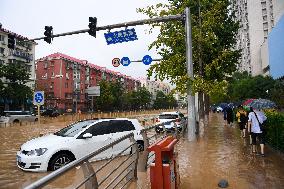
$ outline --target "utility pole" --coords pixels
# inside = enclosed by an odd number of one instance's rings
[[[187,73],[190,79],[193,79],[193,68],[192,49],[192,41],[191,24],[190,9],[187,7],[185,11],[186,15],[185,16],[185,20],[186,40],[186,55],[187,69]],[[196,124],[195,101],[195,97],[193,93],[192,95],[192,91],[191,86],[188,86],[187,92],[188,110],[187,109],[188,117],[188,140],[191,141],[195,140],[196,136],[195,134],[196,130]]]

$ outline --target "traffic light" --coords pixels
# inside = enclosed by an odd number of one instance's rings
[[[88,24],[89,28],[89,31],[88,32],[91,36],[96,37],[97,23],[97,18],[95,17],[89,17],[89,26]]]
[[[8,48],[13,49],[15,49],[15,35],[12,34],[8,34]]]
[[[45,41],[50,44],[52,40],[53,31],[53,27],[51,26],[45,26],[45,30],[44,35],[45,35],[44,40]]]

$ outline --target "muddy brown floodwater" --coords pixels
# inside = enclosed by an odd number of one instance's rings
[[[185,138],[180,139],[176,149],[178,153],[180,180],[181,180],[180,189],[213,189],[218,188],[218,183],[222,178],[228,181],[230,189],[280,189],[284,188],[284,159],[283,154],[278,153],[266,147],[266,157],[260,157],[251,153],[251,148],[247,139],[240,138],[240,134],[237,127],[224,127],[221,114],[214,113],[210,117],[210,124],[205,129],[204,137],[199,137],[196,141],[190,142]],[[22,171],[16,167],[16,152],[24,142],[42,133],[52,132],[64,126],[62,123],[56,124],[40,126],[29,125],[0,128],[0,189],[13,189],[22,188],[35,181],[48,173],[31,173]],[[138,173],[138,179],[136,183],[131,183],[130,189],[150,188],[149,177],[149,171],[146,173]],[[69,178],[76,178],[82,174],[75,170],[68,173],[68,179],[63,179],[63,186],[59,188],[72,188],[72,182]],[[57,188],[52,186],[48,188]]]

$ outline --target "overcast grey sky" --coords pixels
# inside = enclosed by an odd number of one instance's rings
[[[98,26],[108,25],[148,18],[144,15],[136,12],[136,8],[144,7],[161,2],[168,2],[164,0],[79,0],[0,0],[0,22],[4,28],[29,38],[42,37],[44,32],[44,26],[53,26],[54,34],[84,29],[88,29],[88,17],[97,17],[98,21]],[[116,68],[112,66],[111,61],[114,57],[122,58],[126,56],[133,60],[141,60],[143,56],[148,54],[153,58],[159,58],[154,49],[148,52],[148,45],[155,39],[158,34],[158,29],[150,36],[146,31],[150,28],[146,26],[137,26],[135,27],[139,40],[131,42],[107,45],[104,36],[105,31],[101,31],[97,32],[97,38],[92,37],[87,33],[55,38],[51,45],[42,40],[37,42],[38,44],[36,47],[35,55],[37,59],[56,52],[60,52],[76,58],[82,59],[107,68],[137,78],[146,76],[146,71],[148,67],[142,63],[131,63],[128,67],[120,66]],[[121,29],[111,30],[116,31]]]

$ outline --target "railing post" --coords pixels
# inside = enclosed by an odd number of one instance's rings
[[[149,145],[149,140],[148,140],[146,131],[142,131],[141,135],[142,135],[144,143],[144,151],[140,153],[138,164],[138,170],[142,172],[145,172],[147,169],[147,165],[149,153],[147,150],[147,149]]]
[[[85,183],[85,189],[98,189],[98,185],[97,178],[92,166],[91,165],[88,160],[86,161],[82,164],[82,168],[84,176],[84,178],[88,178],[90,175],[94,175]]]
[[[137,153],[136,154],[136,158],[135,156],[136,159],[134,167],[133,178],[137,180],[138,179],[137,172],[138,163],[139,157],[139,151],[138,146],[135,139],[134,140],[134,136],[131,136],[130,139],[131,143],[136,144],[134,145],[135,149],[135,152],[133,150],[132,153]]]

